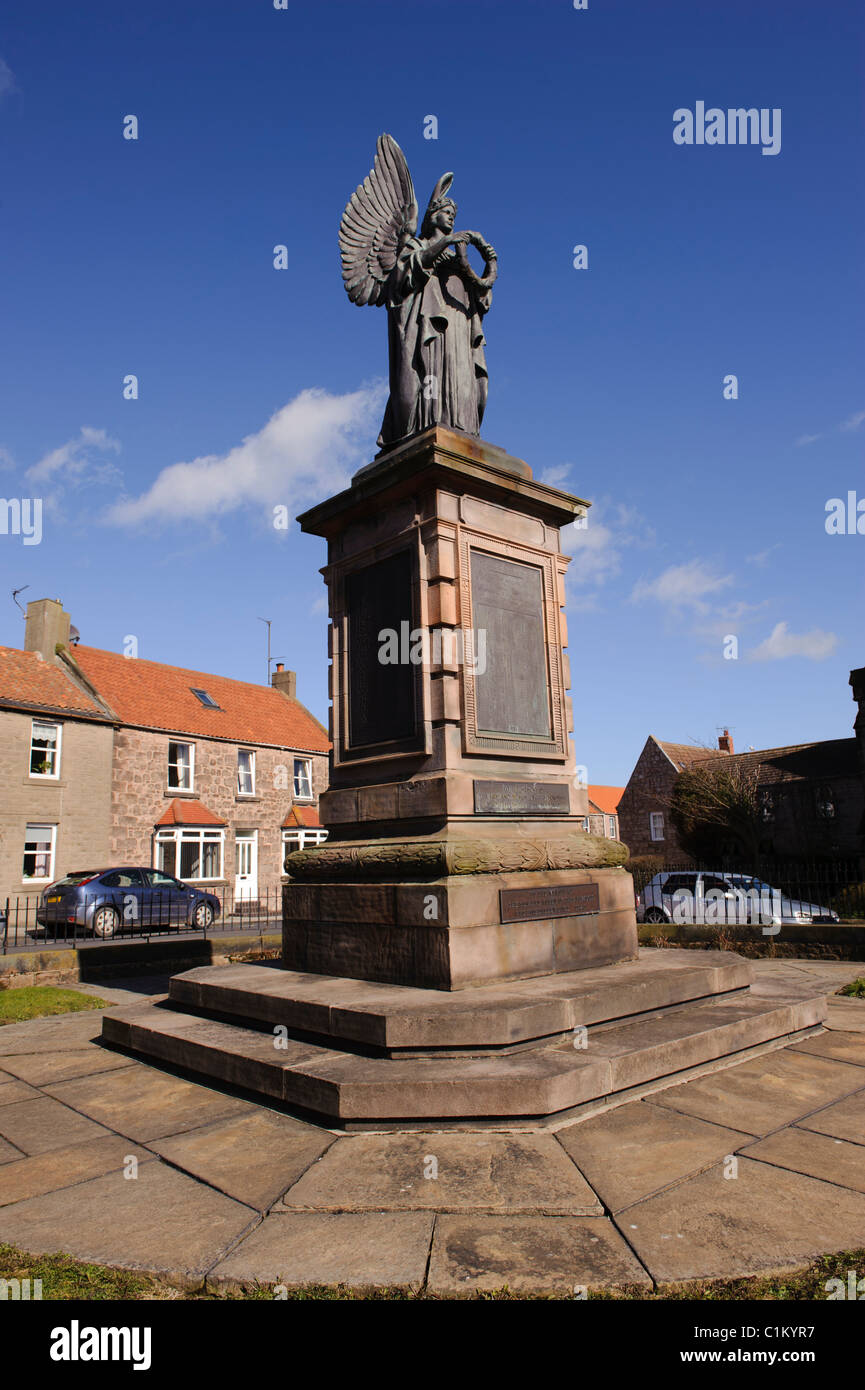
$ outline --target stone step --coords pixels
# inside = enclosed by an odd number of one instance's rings
[[[329,1040],[397,1052],[428,1049],[503,1048],[571,1032],[575,1027],[610,1023],[749,987],[753,972],[749,962],[727,951],[643,951],[638,961],[454,992],[439,991],[295,972],[267,966],[198,967],[173,977],[169,985],[170,1004],[226,1018],[248,1019],[268,1028],[281,1024],[292,1031]]]
[[[162,1001],[118,1009],[104,1016],[104,1040],[137,1054],[250,1090],[315,1114],[332,1124],[517,1118],[555,1114],[818,1026],[825,1016],[825,998],[788,991],[760,997],[748,994],[683,1006],[666,1014],[590,1031],[585,1049],[564,1041],[509,1055],[395,1058],[342,1052],[330,1047],[289,1040],[286,1047],[277,1047],[275,1038],[257,1030],[181,1012]]]

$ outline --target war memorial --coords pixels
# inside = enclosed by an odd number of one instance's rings
[[[450,172],[439,179],[420,222],[410,171],[394,139],[381,135],[373,168],[346,206],[339,234],[345,287],[353,303],[387,309],[390,393],[376,455],[343,490],[300,516],[303,531],[326,538],[332,747],[330,781],[319,808],[330,839],[286,859],[281,964],[197,968],[172,978],[167,1000],[117,1009],[104,1020],[104,1039],[136,1055],[230,1084],[338,1128],[516,1125],[588,1113],[662,1083],[796,1040],[821,1025],[827,1005],[811,984],[754,988],[750,962],[728,951],[638,950],[633,886],[624,845],[583,832],[587,793],[576,774],[570,688],[579,686],[592,661],[566,626],[563,532],[591,504],[535,479],[531,465],[481,437],[488,384],[484,329],[499,265],[494,247],[474,231],[456,231]]]

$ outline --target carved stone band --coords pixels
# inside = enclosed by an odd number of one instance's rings
[[[517,838],[497,840],[484,839],[328,844],[291,853],[285,858],[285,872],[292,880],[315,881],[362,879],[431,879],[456,875],[606,868],[624,865],[628,858],[628,849],[620,842],[582,833],[554,840]]]

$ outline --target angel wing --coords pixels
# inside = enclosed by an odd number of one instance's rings
[[[350,299],[357,304],[381,305],[385,282],[396,261],[402,240],[416,234],[418,209],[412,182],[403,152],[389,134],[385,133],[378,138],[374,168],[352,195],[344,211],[339,232],[343,279]]]

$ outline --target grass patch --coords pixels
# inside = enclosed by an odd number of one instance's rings
[[[865,978],[860,977],[846,985],[838,991],[838,994],[858,998],[865,998]]]
[[[41,1279],[43,1300],[130,1301],[270,1301],[273,1297],[273,1285],[262,1285],[245,1292],[215,1292],[204,1288],[192,1291],[180,1290],[159,1277],[80,1262],[64,1254],[30,1255],[11,1245],[0,1243],[0,1279]],[[679,1285],[659,1285],[653,1292],[634,1287],[589,1292],[589,1299],[628,1301],[826,1301],[826,1281],[839,1277],[846,1286],[848,1270],[861,1271],[865,1265],[865,1247],[820,1257],[801,1271],[782,1276],[697,1281]],[[311,1285],[287,1292],[287,1301],[451,1301],[440,1295],[397,1288],[381,1288],[359,1291],[338,1286]],[[556,1295],[524,1295],[505,1288],[467,1296],[475,1301],[572,1301],[572,1293]]]
[[[78,991],[52,986],[24,986],[19,988],[11,988],[0,991],[0,1027],[5,1025],[46,1016],[108,1007],[108,1002],[98,997]]]

